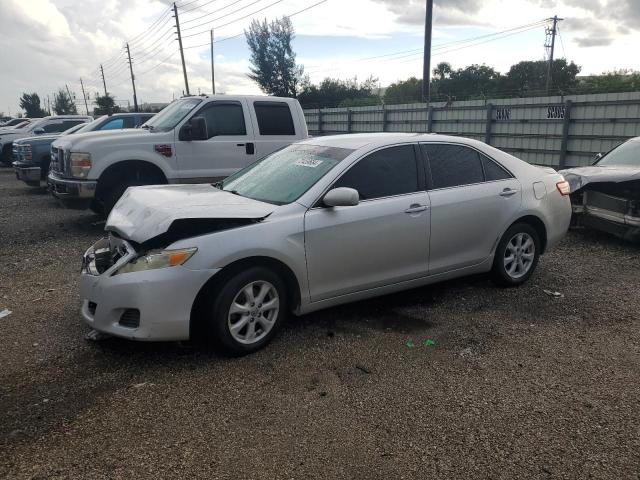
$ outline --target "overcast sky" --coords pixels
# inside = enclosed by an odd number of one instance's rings
[[[125,40],[130,42],[139,102],[166,102],[182,94],[184,83],[169,1],[151,0],[0,0],[0,112],[15,114],[18,109],[18,99],[22,92],[38,92],[42,98],[67,85],[81,103],[80,76],[92,97],[102,86],[98,65],[104,64],[107,88],[122,104],[132,100],[131,82],[123,48]],[[425,0],[326,0],[318,5],[318,0],[181,0],[178,5],[191,93],[211,92],[209,29],[215,26],[215,46],[217,92],[254,94],[260,91],[247,77],[249,53],[242,33],[253,17],[271,19],[310,8],[292,17],[297,36],[294,46],[298,59],[314,82],[326,77],[364,79],[373,74],[383,87],[398,80],[421,75],[424,10]],[[544,59],[545,26],[535,23],[556,14],[563,18],[555,56],[575,61],[582,67],[582,74],[595,74],[618,68],[640,69],[640,0],[436,0],[433,39],[433,62],[448,61],[456,68],[476,63],[489,65],[503,72],[520,60]],[[526,26],[520,29],[466,43],[460,41]]]

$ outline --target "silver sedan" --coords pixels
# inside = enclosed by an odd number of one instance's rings
[[[488,272],[499,286],[519,286],[533,274],[540,255],[552,248],[568,230],[571,214],[568,183],[552,169],[533,166],[483,143],[458,137],[411,134],[360,134],[308,139],[287,147],[255,163],[215,185],[167,185],[129,188],[115,207],[106,224],[108,236],[86,251],[81,282],[82,316],[92,328],[102,333],[139,340],[171,340],[204,339],[221,352],[238,355],[252,352],[268,344],[291,311],[296,315],[466,275]]]

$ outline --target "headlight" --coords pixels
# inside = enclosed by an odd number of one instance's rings
[[[143,256],[137,257],[119,269],[115,274],[130,273],[158,269],[177,266],[183,264],[197,252],[197,247],[177,250],[168,250],[151,252]]]
[[[31,161],[32,159],[32,149],[30,145],[23,145],[20,147],[22,154],[23,158],[27,161]]]
[[[91,167],[91,155],[88,153],[70,153],[70,163],[71,173],[73,177],[78,178],[86,178],[87,175]]]

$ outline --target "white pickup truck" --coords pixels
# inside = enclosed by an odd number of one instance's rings
[[[52,194],[62,201],[63,205],[73,208],[88,208],[107,215],[120,197],[129,186],[175,183],[201,183],[218,181],[245,166],[291,143],[309,137],[303,111],[296,99],[278,97],[225,95],[186,97],[173,102],[139,129],[113,132],[103,131],[75,135],[56,140],[51,147],[51,166],[48,182]]]

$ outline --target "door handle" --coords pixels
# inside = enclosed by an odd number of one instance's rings
[[[429,206],[425,205],[416,204],[412,204],[409,208],[404,211],[404,212],[408,214],[417,213],[425,211],[429,209]]]
[[[517,193],[518,191],[519,190],[509,188],[505,188],[499,195],[505,197],[509,197]]]

